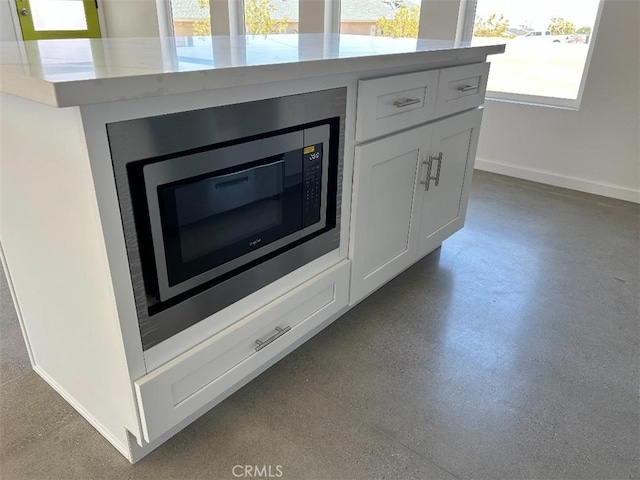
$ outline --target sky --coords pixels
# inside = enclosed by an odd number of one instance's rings
[[[510,26],[514,27],[523,24],[528,25],[537,30],[546,30],[551,17],[562,17],[574,23],[577,28],[584,26],[593,26],[599,3],[599,0],[478,0],[476,15],[480,16],[485,19],[493,13],[504,14],[510,21]]]

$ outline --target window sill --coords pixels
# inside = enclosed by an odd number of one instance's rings
[[[580,111],[580,100],[555,98],[551,97],[540,97],[524,95],[508,94],[501,92],[496,92],[486,91],[486,101],[517,104],[527,106],[549,108],[572,111]]]

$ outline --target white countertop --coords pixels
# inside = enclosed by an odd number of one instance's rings
[[[470,43],[419,39],[396,39],[372,36],[305,34],[297,35],[113,39],[92,40],[88,39],[53,40],[26,42],[0,42],[0,91],[57,107],[62,107],[124,100],[286,80],[377,69],[460,60],[470,60],[505,51],[504,44],[471,47]]]

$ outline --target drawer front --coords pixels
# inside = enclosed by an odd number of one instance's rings
[[[145,440],[150,442],[208,404],[221,401],[251,378],[251,374],[322,322],[348,304],[349,260],[343,262],[274,301],[140,379],[134,383],[140,412]]]
[[[434,114],[438,81],[438,70],[434,70],[361,81],[358,87],[356,131],[356,141],[361,142],[423,123],[432,119]]]
[[[435,113],[435,117],[440,117],[477,107],[483,103],[486,91],[489,68],[489,63],[482,63],[442,69],[440,72]]]

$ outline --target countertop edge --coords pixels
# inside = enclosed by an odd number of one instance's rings
[[[0,93],[16,96],[31,101],[55,107],[61,107],[57,94],[56,84],[37,78],[22,75],[11,72],[2,71],[0,74]]]
[[[5,71],[0,72],[0,92],[59,108],[123,101],[136,99],[213,90],[230,87],[248,86],[266,83],[389,68],[407,67],[423,63],[427,69],[428,65],[451,61],[481,60],[489,55],[502,53],[506,50],[504,44],[442,49],[417,52],[408,52],[333,59],[321,59],[298,62],[230,67],[205,70],[157,73],[129,76],[53,82]]]

